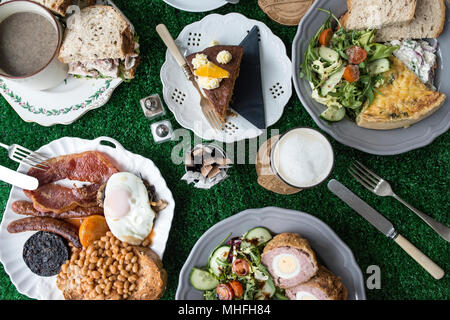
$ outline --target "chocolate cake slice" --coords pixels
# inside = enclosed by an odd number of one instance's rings
[[[192,72],[194,72],[192,61],[197,54],[205,54],[209,61],[228,71],[230,75],[229,78],[222,79],[219,88],[209,90],[203,89],[208,100],[216,112],[219,118],[222,122],[226,122],[227,109],[233,94],[235,82],[239,75],[240,66],[243,54],[243,47],[239,46],[223,45],[218,45],[207,48],[203,51],[194,53],[186,57],[188,63]],[[231,61],[226,64],[219,63],[216,58],[218,53],[225,50],[231,53],[232,57]]]

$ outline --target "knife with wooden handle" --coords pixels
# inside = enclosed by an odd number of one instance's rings
[[[441,268],[405,238],[396,231],[392,223],[365,202],[358,197],[341,183],[333,179],[328,184],[329,190],[343,201],[381,232],[393,240],[430,274],[436,279],[441,279],[445,274],[442,268]]]
[[[183,71],[188,79],[194,82],[195,81],[185,58],[182,54],[179,49],[167,28],[164,24],[160,24],[156,26],[156,30],[159,35],[179,66],[183,69]]]
[[[38,188],[39,182],[36,178],[16,171],[10,169],[0,165],[0,180],[23,189],[28,190],[34,190]]]

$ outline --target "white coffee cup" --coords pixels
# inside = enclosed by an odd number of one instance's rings
[[[3,2],[0,0],[0,22],[1,22],[10,16],[16,13],[27,12],[37,13],[47,18],[58,33],[58,43],[53,54],[51,59],[46,64],[46,65],[32,74],[24,76],[14,76],[7,74],[4,70],[0,69],[0,77],[16,82],[30,89],[37,90],[45,90],[55,87],[63,82],[68,77],[68,65],[63,63],[58,60],[58,56],[63,37],[63,29],[60,23],[48,9],[37,3],[24,0],[18,0]]]

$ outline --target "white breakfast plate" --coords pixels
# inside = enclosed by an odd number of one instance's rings
[[[172,6],[176,8],[184,11],[195,12],[204,12],[213,10],[223,6],[228,3],[223,0],[162,0]]]
[[[77,79],[69,75],[67,79],[57,87],[48,90],[42,91],[31,90],[23,85],[7,79],[0,77],[0,92],[21,118],[27,122],[35,122],[43,126],[51,126],[57,124],[69,125],[78,119],[87,112],[100,107],[107,103],[116,87],[123,82],[121,78],[115,79]],[[98,0],[97,3],[110,5],[114,7],[120,12],[120,11],[111,0]]]
[[[151,248],[162,258],[164,253],[174,213],[175,203],[172,194],[160,172],[151,160],[125,150],[116,140],[108,137],[100,137],[94,140],[86,140],[78,138],[66,137],[54,141],[36,150],[48,157],[94,150],[102,152],[114,159],[120,171],[127,171],[141,175],[143,179],[147,180],[153,185],[159,198],[168,202],[168,206],[159,213],[155,221]],[[43,300],[57,300],[64,299],[62,293],[56,288],[56,276],[50,277],[41,277],[31,272],[24,262],[22,255],[24,244],[34,232],[27,232],[11,234],[6,230],[8,224],[12,221],[26,217],[13,212],[11,206],[14,201],[27,199],[21,188],[13,187],[0,225],[0,259],[6,272],[19,292],[31,298]],[[26,173],[28,169],[25,165],[20,165],[17,171]]]
[[[284,109],[292,94],[291,69],[291,62],[287,55],[284,43],[262,22],[249,19],[239,13],[231,13],[226,15],[211,14],[199,21],[186,26],[177,37],[176,42],[182,53],[186,54],[203,51],[214,39],[223,45],[238,45],[255,25],[259,27],[260,37],[260,50],[262,85],[266,116],[266,123],[268,127],[276,123],[282,116]],[[228,143],[257,137],[264,132],[257,128],[240,115],[228,117],[224,131],[218,132],[214,131],[203,116],[200,106],[200,96],[191,83],[187,79],[171,54],[167,50],[166,60],[161,69],[160,74],[163,86],[163,97],[168,107],[173,113],[178,123],[185,128],[192,130],[196,135],[206,140],[215,140]]]

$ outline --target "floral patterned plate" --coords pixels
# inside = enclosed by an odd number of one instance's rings
[[[43,91],[36,91],[28,89],[22,85],[8,79],[0,77],[0,92],[3,96],[23,120],[27,122],[35,122],[43,126],[51,126],[57,124],[63,124],[67,125],[72,123],[83,115],[88,111],[102,106],[109,100],[114,90],[123,80],[119,79],[79,79],[69,76],[65,81],[55,88]],[[97,4],[107,4],[117,8],[113,2],[109,0],[98,0]]]

